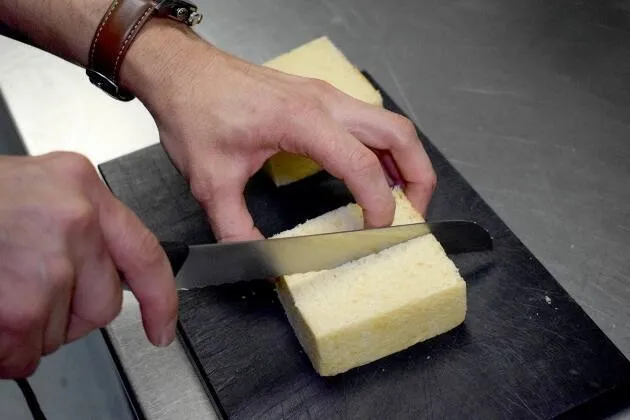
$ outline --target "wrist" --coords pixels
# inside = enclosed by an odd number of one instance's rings
[[[214,48],[198,36],[188,27],[180,23],[167,19],[155,18],[149,21],[135,39],[128,52],[121,66],[120,73],[120,84],[130,91],[151,110],[156,107],[161,98],[166,98],[177,94],[182,81],[186,78],[186,73],[200,57],[204,57]]]

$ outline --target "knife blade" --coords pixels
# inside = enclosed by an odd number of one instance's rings
[[[177,289],[193,289],[223,284],[259,279],[279,277],[285,275],[330,269],[424,235],[433,234],[448,254],[492,250],[492,237],[481,225],[471,221],[450,220],[392,226],[388,227],[284,238],[278,238],[239,242],[192,245],[176,242],[161,242],[176,276]]]

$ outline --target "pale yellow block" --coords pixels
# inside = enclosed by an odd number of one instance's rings
[[[464,321],[466,313],[466,285],[456,267],[433,236],[429,234],[331,270],[287,276],[278,282],[278,293],[288,318],[302,346],[320,375],[331,376],[387,356],[455,328]],[[352,204],[323,215],[275,236],[282,237],[358,229],[364,225],[358,205]],[[423,221],[422,217],[412,206],[400,190],[394,190],[397,206],[394,224],[398,225]]]
[[[265,66],[287,73],[299,76],[324,80],[343,92],[359,100],[382,107],[382,96],[361,73],[327,37],[323,36],[296,48],[265,63]],[[321,170],[320,166],[310,159],[285,152],[280,152],[266,162],[265,169],[277,186],[286,185],[314,174]]]
[[[338,89],[355,98],[374,105],[382,105],[382,96],[365,77],[331,41],[328,37],[322,36],[266,62],[264,66],[298,76],[323,80],[329,83]]]

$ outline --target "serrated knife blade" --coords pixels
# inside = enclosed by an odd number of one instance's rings
[[[278,238],[239,242],[190,245],[174,242],[161,242],[176,275],[177,289],[193,289],[258,279],[279,277],[285,275],[330,269],[424,235],[433,234],[449,254],[492,250],[492,237],[481,225],[471,221],[450,220],[409,224],[379,228],[284,238]]]

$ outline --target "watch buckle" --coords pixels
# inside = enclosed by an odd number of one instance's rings
[[[132,100],[136,97],[125,89],[122,88],[117,85],[108,78],[100,73],[90,69],[86,69],[86,73],[91,83],[98,87],[112,97],[118,100],[127,102]]]
[[[199,10],[197,6],[185,0],[162,0],[157,3],[156,10],[160,15],[165,16],[185,24],[191,27],[200,23],[203,18],[203,14]]]
[[[176,11],[176,19],[188,25],[189,26],[193,26],[198,24],[203,20],[203,15],[195,9],[191,8],[183,7],[179,7]]]

